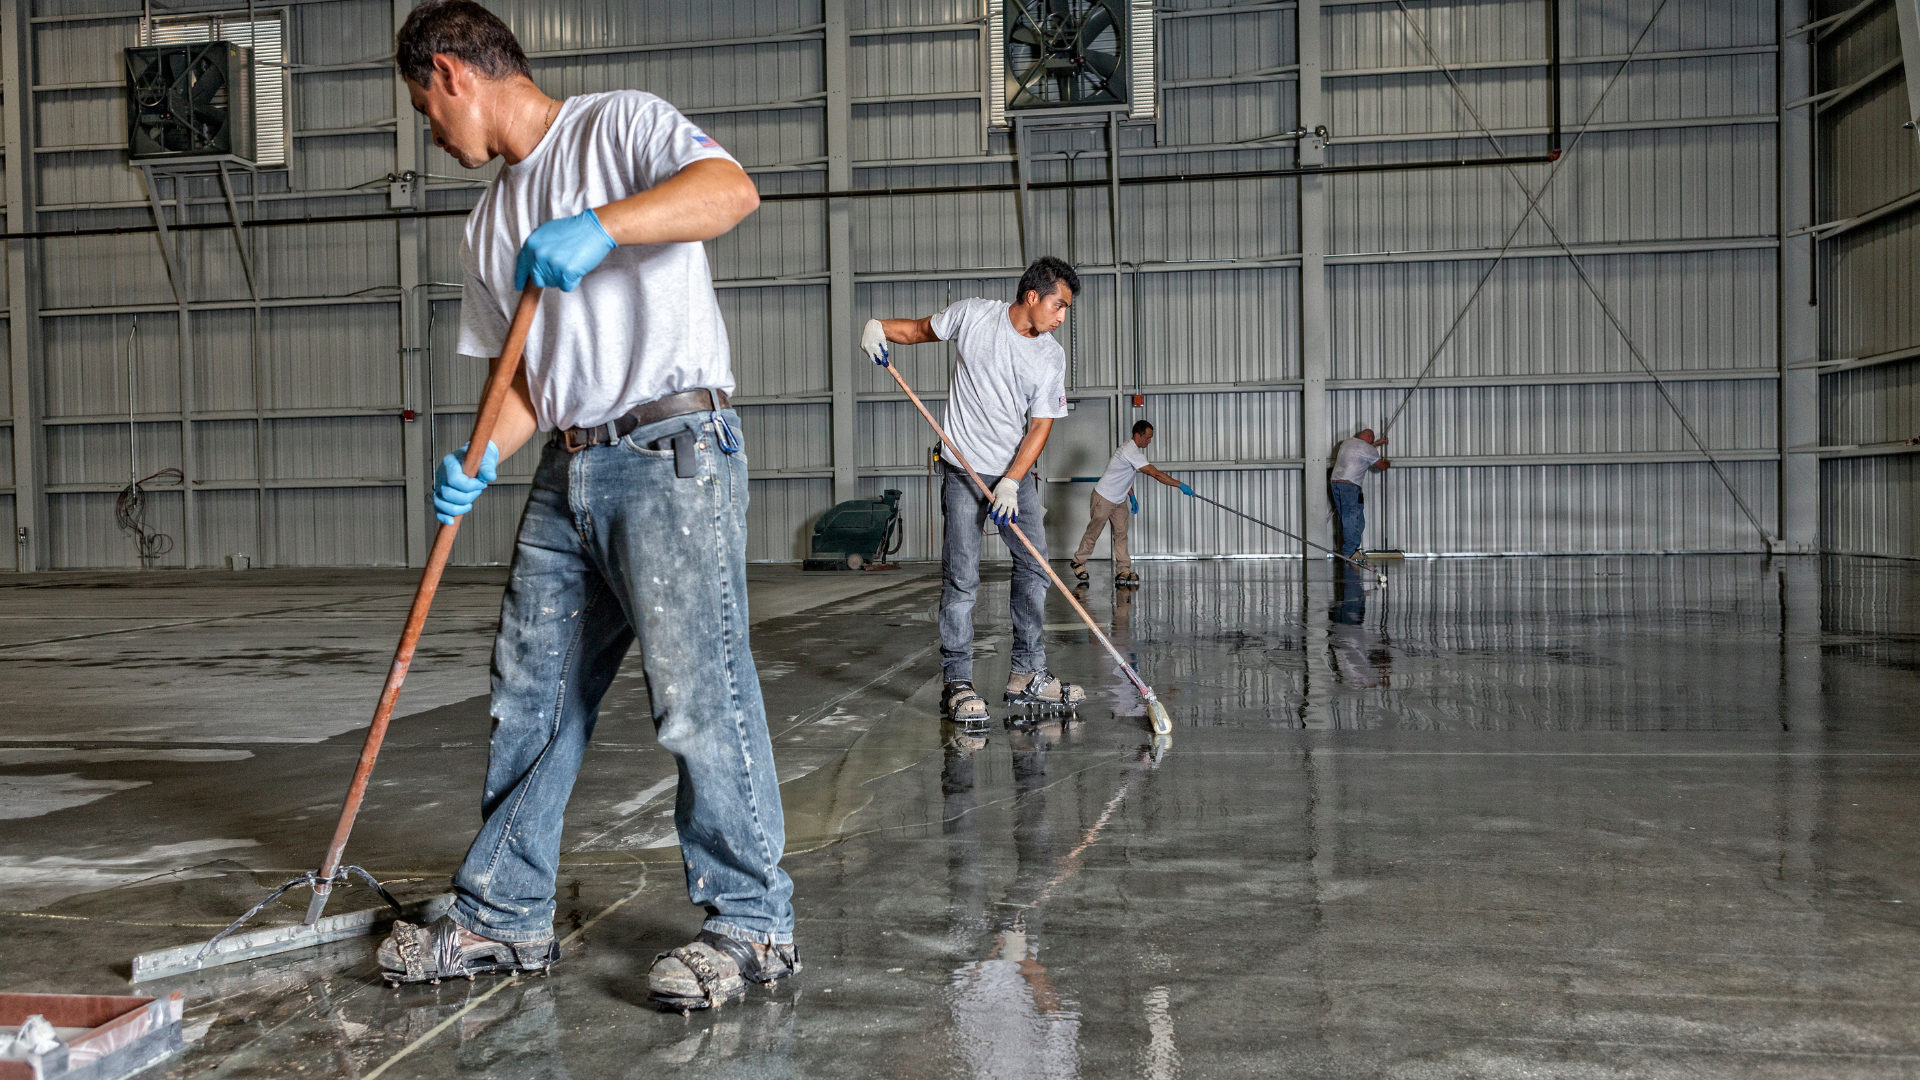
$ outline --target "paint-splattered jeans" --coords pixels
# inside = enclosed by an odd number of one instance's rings
[[[1341,554],[1351,557],[1362,547],[1365,518],[1362,490],[1359,485],[1343,481],[1335,481],[1330,483],[1330,491],[1334,512],[1341,526]]]
[[[551,934],[564,811],[596,722],[598,705],[637,636],[659,741],[678,763],[676,822],[691,900],[707,910],[705,928],[743,940],[785,945],[793,935],[792,882],[778,864],[784,847],[784,822],[762,699],[749,643],[744,563],[749,473],[745,455],[720,452],[709,413],[695,413],[639,428],[620,443],[570,452],[552,442],[543,451],[518,536],[492,660],[492,739],[479,833],[455,877],[454,920],[485,937],[508,941],[538,940]],[[692,426],[698,432],[695,477],[678,478],[672,449],[645,448]]]
[[[984,526],[990,504],[962,469],[945,464],[942,496],[945,521],[940,629],[943,675],[945,681],[973,680],[973,616],[979,579]],[[1045,669],[1043,618],[1049,580],[1045,569],[1009,531],[1003,531],[1003,540],[1014,558],[1009,601],[1014,628],[1011,671],[1036,673]],[[1045,560],[1047,553],[1041,501],[1032,472],[1019,483],[1019,526]],[[981,477],[990,487],[1002,479],[998,476]]]

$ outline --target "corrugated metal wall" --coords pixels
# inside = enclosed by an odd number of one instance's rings
[[[837,266],[826,200],[775,201],[710,248],[729,330],[752,471],[752,558],[795,559],[833,495],[905,491],[906,558],[928,556],[927,434],[888,377],[852,355],[850,335],[867,316],[921,316],[967,295],[1009,296],[1024,259],[1048,251],[1081,265],[1087,285],[1065,330],[1073,397],[1106,403],[1062,422],[1109,425],[1077,437],[1109,448],[1141,416],[1160,425],[1153,457],[1211,494],[1292,531],[1311,530],[1303,462],[1394,411],[1528,204],[1510,175],[1496,168],[1342,174],[1324,179],[1324,216],[1308,213],[1325,281],[1302,281],[1303,182],[1285,175],[1122,186],[1116,251],[1107,169],[1129,178],[1293,167],[1306,99],[1331,130],[1330,165],[1486,156],[1483,122],[1513,155],[1544,150],[1548,115],[1546,0],[1309,4],[1310,35],[1292,3],[1171,1],[1158,12],[1159,121],[1120,124],[1114,148],[1104,118],[1008,131],[986,125],[986,0],[496,0],[551,94],[640,87],[674,100],[743,160],[767,194],[1011,183],[1022,142],[1030,181],[1101,180],[1102,186],[1031,193],[1024,243],[1016,193],[998,190],[846,199],[846,264]],[[32,435],[0,447],[0,524],[11,526],[15,486],[45,503],[29,550],[43,567],[132,566],[136,551],[112,511],[129,469],[127,410],[134,411],[134,469],[180,467],[191,483],[153,496],[151,521],[178,541],[161,565],[213,565],[236,551],[264,566],[417,562],[431,521],[420,507],[432,461],[465,439],[485,365],[456,355],[458,217],[250,229],[257,300],[229,231],[179,233],[180,295],[152,233],[13,242],[38,268],[9,307],[34,306],[30,355],[0,401]],[[1728,0],[1669,0],[1630,65],[1619,65],[1657,5],[1637,0],[1564,5],[1566,157],[1515,169],[1560,231],[1767,528],[1774,528],[1778,454],[1776,30],[1771,6]],[[1752,550],[1763,546],[1537,218],[1528,220],[1394,429],[1396,467],[1374,497],[1374,542],[1418,552]],[[432,173],[420,209],[469,207],[479,190],[445,154],[421,146],[389,63],[395,0],[287,2],[292,128],[288,169],[237,177],[243,217],[385,214],[388,172]],[[32,167],[8,227],[47,230],[150,225],[147,190],[125,160],[118,50],[135,41],[139,13],[86,0],[8,0],[21,67]],[[1147,484],[1134,549],[1148,555],[1297,554],[1298,544]],[[535,454],[510,461],[455,549],[463,563],[505,560]],[[1876,369],[1829,398],[1831,425],[1884,433],[1911,419],[1912,377]],[[938,410],[953,356],[947,345],[900,349],[900,369]],[[1912,304],[1886,304],[1829,337],[1879,347],[1901,338]],[[194,222],[225,219],[217,180],[205,176],[159,190]],[[1829,280],[1902,264],[1899,237],[1829,260]],[[1325,355],[1303,358],[1304,291],[1324,287]],[[1318,41],[1319,92],[1302,98],[1301,38]],[[1419,27],[1474,106],[1464,109],[1412,29]],[[835,462],[835,416],[850,418],[852,462]],[[1326,394],[1323,429],[1306,430],[1309,392]],[[836,295],[849,295],[854,327],[828,325]],[[40,456],[30,483],[13,466],[19,444]],[[1859,402],[1905,400],[1904,420]]]
[[[1816,233],[1819,314],[1819,407],[1823,548],[1840,552],[1920,558],[1920,505],[1913,454],[1920,453],[1920,223],[1920,143],[1906,126],[1913,112],[1908,80],[1920,78],[1920,57],[1904,56],[1894,0],[1857,5],[1828,0],[1811,14],[1830,21],[1811,36],[1818,93],[1816,220],[1827,224]]]

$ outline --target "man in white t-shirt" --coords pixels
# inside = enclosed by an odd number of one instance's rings
[[[1336,517],[1341,526],[1341,554],[1353,559],[1361,548],[1364,525],[1364,498],[1359,482],[1369,470],[1385,470],[1390,464],[1379,448],[1385,446],[1388,440],[1384,437],[1376,438],[1372,429],[1366,428],[1342,442],[1337,449],[1331,472],[1330,495]]]
[[[1137,587],[1140,579],[1132,570],[1127,536],[1132,508],[1132,488],[1136,475],[1143,472],[1164,485],[1175,487],[1188,496],[1195,494],[1190,486],[1169,476],[1149,463],[1144,451],[1154,437],[1154,428],[1147,420],[1140,420],[1133,425],[1131,437],[1116,449],[1090,497],[1090,522],[1070,563],[1077,579],[1084,583],[1090,580],[1085,566],[1103,529],[1110,524],[1112,529],[1112,557],[1115,567],[1115,584],[1124,588]]]
[[[564,811],[605,695],[632,643],[639,642],[659,740],[680,766],[675,818],[691,901],[708,913],[697,940],[656,958],[648,978],[654,1001],[678,1011],[717,1005],[796,970],[790,881],[779,865],[785,830],[763,705],[749,645],[744,568],[748,476],[727,394],[733,387],[725,332],[702,242],[725,233],[759,206],[755,184],[722,148],[663,99],[633,90],[552,100],[533,83],[527,59],[507,25],[472,0],[430,0],[413,9],[398,36],[395,60],[437,144],[470,169],[500,157],[505,163],[468,219],[460,257],[465,271],[459,353],[497,358],[521,287],[544,287],[523,360],[476,479],[449,453],[437,470],[433,503],[445,524],[470,510],[502,460],[541,432],[553,432],[541,451],[519,531],[492,659],[492,732],[480,830],[456,875],[451,914],[425,928],[399,923],[378,954],[385,978],[398,982],[544,970],[558,958],[554,895]]]
[[[993,490],[985,498],[956,461],[944,465],[943,506],[946,524],[943,548],[944,582],[940,611],[945,713],[963,726],[983,726],[988,718],[985,702],[973,686],[973,619],[984,525],[989,518],[1003,527],[1017,523],[1045,560],[1046,548],[1039,491],[1032,472],[1056,419],[1067,415],[1064,350],[1050,334],[1062,324],[1080,286],[1077,273],[1063,261],[1049,256],[1039,259],[1022,274],[1014,303],[975,298],[958,301],[935,315],[918,319],[869,319],[862,331],[861,346],[879,366],[890,364],[891,345],[953,340],[958,353],[947,400],[945,426],[956,450]],[[1082,687],[1064,683],[1046,670],[1042,624],[1049,574],[1015,538],[1005,538],[1014,561],[1009,599],[1015,632],[1006,704],[1045,709],[1071,709],[1085,698]]]

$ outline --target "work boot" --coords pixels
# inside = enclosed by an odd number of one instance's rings
[[[1083,561],[1074,560],[1070,560],[1070,567],[1076,579],[1081,583],[1085,584],[1090,582],[1090,574]]]
[[[1130,569],[1116,574],[1115,581],[1116,586],[1124,588],[1137,588],[1140,584],[1140,577]]]
[[[990,719],[985,701],[978,693],[971,681],[955,680],[944,684],[942,695],[943,710],[948,718],[964,728],[972,729],[985,727]]]
[[[1083,688],[1074,684],[1066,684],[1044,670],[1036,673],[1012,672],[1004,699],[1006,704],[1049,709],[1072,709],[1085,700],[1086,696]]]
[[[379,947],[376,958],[383,978],[392,986],[423,981],[437,984],[443,979],[493,973],[543,973],[559,958],[559,943],[551,936],[525,943],[500,942],[480,936],[454,922],[450,916],[443,915],[433,923],[422,927],[397,919],[389,936]]]

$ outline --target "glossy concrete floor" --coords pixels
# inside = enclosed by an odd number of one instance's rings
[[[370,940],[167,981],[187,995],[189,1050],[155,1075],[292,1077],[1915,1077],[1920,1063],[1920,565],[1870,560],[1659,557],[1415,561],[1393,566],[1381,591],[1293,562],[1146,563],[1137,595],[1095,586],[1087,601],[1172,708],[1172,745],[1154,745],[1133,695],[1057,597],[1047,615],[1050,664],[1092,693],[1076,722],[993,728],[984,743],[957,738],[937,721],[932,571],[804,576],[787,567],[754,568],[754,642],[780,760],[804,970],[791,984],[711,1014],[661,1015],[643,1004],[645,964],[695,931],[669,824],[672,764],[652,743],[644,679],[617,681],[569,813],[559,929],[569,944],[552,977],[388,989],[373,976]],[[0,989],[121,993],[132,954],[203,938],[284,878],[312,866],[323,846],[412,583],[400,572],[44,576],[0,581]],[[485,658],[500,576],[468,570],[447,587],[348,855],[413,896],[437,892],[474,830],[487,731]],[[1003,616],[981,619],[982,682],[1004,677],[1009,629]],[[1005,612],[998,573],[981,612]]]

